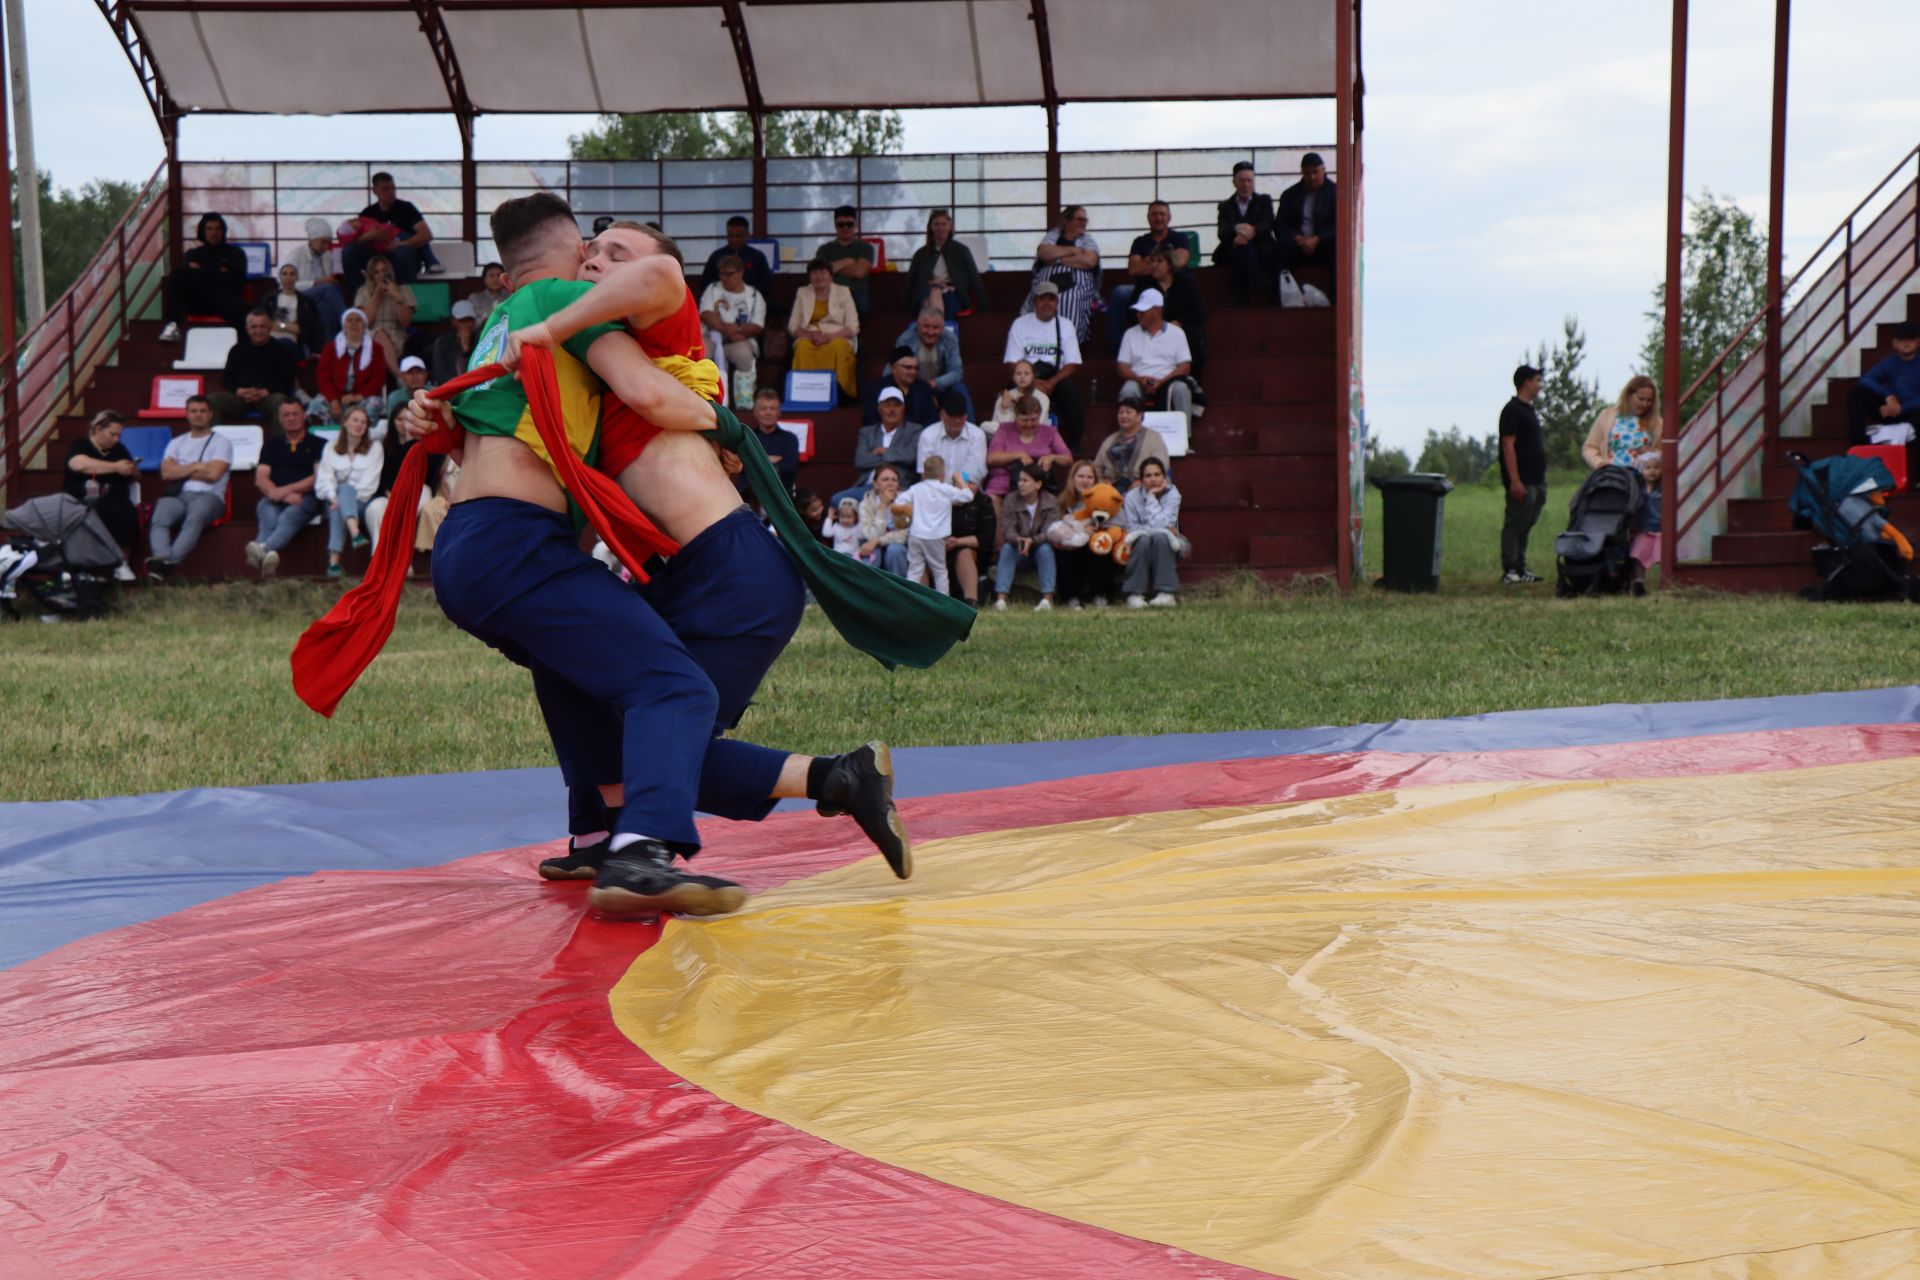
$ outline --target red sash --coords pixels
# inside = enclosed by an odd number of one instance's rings
[[[379,653],[395,625],[406,570],[413,553],[413,536],[429,454],[450,452],[460,439],[456,432],[442,430],[420,440],[401,463],[382,523],[390,532],[377,546],[365,577],[302,635],[291,653],[293,684],[298,697],[315,711],[329,718],[346,692]],[[614,481],[589,468],[573,453],[566,432],[552,354],[542,348],[523,348],[520,374],[535,427],[568,493],[585,514],[590,525],[640,581],[648,580],[642,566],[651,555],[672,555],[680,548],[644,516]],[[477,368],[431,390],[432,397],[445,400],[506,372],[499,364]]]

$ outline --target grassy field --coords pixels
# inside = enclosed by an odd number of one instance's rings
[[[1766,695],[1895,685],[1911,680],[1912,614],[1896,606],[1814,606],[1791,600],[1674,592],[1639,600],[1555,601],[1550,586],[1498,587],[1499,493],[1470,485],[1449,497],[1441,593],[1413,598],[1359,588],[1346,600],[1324,587],[1274,594],[1242,581],[1197,594],[1177,611],[982,615],[973,638],[933,671],[889,673],[849,649],[812,613],[741,728],[745,737],[798,750],[831,751],[877,734],[903,746],[1342,724],[1548,706]],[[330,722],[311,714],[290,692],[286,654],[301,629],[339,589],[285,582],[141,592],[115,618],[84,625],[0,627],[0,700],[8,732],[0,800],[74,798],[210,785],[241,785],[551,764],[525,675],[443,621],[424,587],[410,591],[391,644]],[[1575,477],[1555,477],[1546,518],[1533,536],[1535,571],[1548,566]],[[1369,582],[1377,572],[1378,536],[1370,536]],[[1370,530],[1378,530],[1378,494],[1369,492]]]

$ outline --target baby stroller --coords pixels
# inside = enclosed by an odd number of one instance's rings
[[[1554,540],[1558,571],[1555,594],[1562,597],[1620,593],[1631,579],[1630,550],[1646,492],[1644,479],[1636,468],[1610,464],[1591,472],[1571,501],[1568,529]]]
[[[84,619],[107,613],[105,586],[122,560],[121,551],[98,516],[81,500],[62,493],[33,499],[5,512],[5,525],[17,535],[0,544],[0,611],[17,618],[36,612],[48,617]],[[39,610],[20,608],[19,595],[23,585],[39,604]]]
[[[1808,599],[1831,601],[1855,600],[1920,599],[1920,581],[1915,578],[1901,549],[1912,550],[1885,517],[1883,502],[1873,500],[1896,489],[1894,477],[1879,459],[1842,455],[1810,461],[1804,454],[1787,454],[1799,477],[1788,503],[1796,528],[1813,528],[1827,540],[1812,547],[1813,563],[1822,582],[1801,592]]]

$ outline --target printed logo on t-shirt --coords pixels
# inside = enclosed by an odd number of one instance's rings
[[[476,342],[468,367],[469,371],[496,362],[505,350],[507,337],[510,331],[508,318],[502,313],[488,328],[480,340]],[[496,377],[478,385],[474,390],[488,390],[500,379]]]

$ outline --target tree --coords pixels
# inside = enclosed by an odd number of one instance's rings
[[[602,116],[596,128],[568,139],[572,157],[583,160],[674,159],[719,159],[752,154],[752,120],[743,112],[655,113]],[[898,111],[787,111],[768,113],[765,118],[766,150],[768,155],[876,155],[899,151],[904,131]]]
[[[45,298],[50,308],[93,259],[114,227],[139,194],[134,184],[106,180],[87,183],[77,190],[54,191],[51,174],[44,171],[39,174]],[[23,249],[19,229],[18,204],[16,200],[14,224],[14,304],[24,332],[25,314],[25,289],[23,275]]]
[[[1378,437],[1368,436],[1365,447],[1365,474],[1367,478],[1400,476],[1410,472],[1412,467],[1405,450],[1385,447]]]
[[[1497,471],[1497,435],[1493,434],[1478,438],[1467,436],[1456,426],[1451,426],[1444,432],[1428,429],[1416,469],[1420,471],[1446,474],[1457,483],[1471,483],[1483,481],[1491,467]]]
[[[1766,238],[1764,228],[1731,197],[1721,198],[1709,192],[1689,203],[1690,229],[1682,237],[1681,379],[1675,392],[1684,392],[1736,338],[1744,326],[1766,307]],[[1645,314],[1652,326],[1641,356],[1641,367],[1658,381],[1663,373],[1665,282],[1654,287],[1654,308]],[[1764,324],[1757,324],[1740,340],[1736,350],[1723,367],[1727,375],[1764,340]],[[1667,426],[1675,432],[1713,396],[1714,387],[1710,383],[1682,406],[1680,423]]]
[[[1587,339],[1576,317],[1570,314],[1563,319],[1563,335],[1558,345],[1551,347],[1543,340],[1535,354],[1523,357],[1523,362],[1542,370],[1543,385],[1534,407],[1541,421],[1548,467],[1576,468],[1582,464],[1580,449],[1593,419],[1607,402],[1596,379],[1584,379],[1580,375],[1586,352]]]

